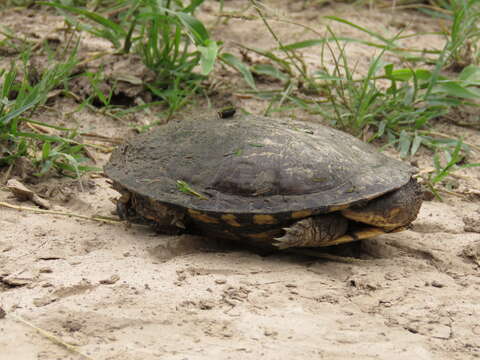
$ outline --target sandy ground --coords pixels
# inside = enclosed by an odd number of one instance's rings
[[[0,207],[0,306],[7,314],[0,318],[0,360],[82,359],[87,357],[65,349],[31,326],[43,329],[93,359],[118,360],[187,359],[472,359],[480,357],[480,199],[464,192],[480,188],[480,170],[461,171],[455,179],[457,196],[445,195],[444,201],[426,201],[411,230],[347,245],[354,257],[336,261],[282,253],[262,257],[248,250],[216,240],[190,236],[163,236],[141,225],[111,224],[58,215],[39,214]],[[408,31],[433,31],[438,24],[413,12],[375,11],[345,7],[305,9],[275,0],[272,5],[295,20],[324,29],[323,15],[332,14],[347,17],[359,24],[394,34],[400,26],[406,26]],[[111,200],[118,195],[102,177],[85,177],[82,190],[77,181],[55,178],[29,185],[42,195],[54,190],[48,199],[55,210],[86,215],[111,215],[114,206]],[[260,23],[231,20],[228,24],[218,25],[216,32],[226,37],[226,44],[255,42],[260,47],[273,47],[269,36],[259,34]],[[126,125],[85,109],[72,117],[82,130],[122,137],[132,133]],[[43,34],[51,30],[35,28],[39,15],[28,12],[4,13],[4,24]],[[56,99],[52,110],[44,109],[37,115],[40,120],[62,122],[55,111],[69,112],[76,106],[72,99]],[[470,143],[480,144],[479,131],[441,124],[439,130],[461,133]],[[289,34],[290,40],[309,35],[295,27],[277,24],[280,33]],[[30,202],[19,203],[8,191],[0,191],[0,200],[16,205],[34,207]],[[242,107],[260,111],[266,104],[237,98]],[[424,150],[417,158],[420,168],[431,166],[431,154]],[[352,47],[360,63],[368,64],[365,49]],[[432,37],[424,45],[441,44],[441,39]],[[95,153],[101,166],[109,155]],[[472,152],[470,161],[479,162],[480,154]],[[202,14],[208,19],[214,10],[213,5]]]

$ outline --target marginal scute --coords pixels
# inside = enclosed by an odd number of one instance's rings
[[[259,214],[253,216],[253,223],[256,224],[260,225],[271,224],[275,224],[278,222],[275,218],[274,216],[265,214]]]
[[[191,217],[199,221],[206,223],[214,224],[218,224],[221,222],[216,218],[212,217],[202,212],[192,209],[188,209],[188,213],[189,213]]]
[[[301,219],[312,215],[313,212],[310,210],[299,210],[301,211],[296,211],[292,212],[291,217],[293,219]]]
[[[268,231],[260,233],[256,233],[248,234],[246,236],[254,240],[268,240],[272,239],[272,237],[278,234],[278,230],[271,230],[273,231]]]
[[[349,204],[342,204],[344,205],[330,206],[329,208],[329,212],[334,212],[339,211],[345,209],[347,209],[349,206]]]
[[[225,214],[221,216],[221,219],[227,223],[228,225],[236,227],[241,227],[242,225],[237,221],[237,217],[233,214]]]

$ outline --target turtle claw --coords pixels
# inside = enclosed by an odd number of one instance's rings
[[[330,215],[328,214],[305,218],[297,222],[290,227],[284,228],[285,234],[281,237],[275,239],[274,245],[280,249],[284,249],[292,247],[318,247],[334,245],[336,244],[335,240],[346,233],[348,225],[348,221],[344,217],[336,215]]]
[[[287,234],[281,237],[272,239],[274,240],[274,241],[273,245],[282,250],[285,249],[292,247],[299,246],[295,243],[299,240]]]
[[[284,249],[292,247],[313,246],[308,244],[310,237],[308,234],[309,231],[312,227],[312,223],[311,218],[307,218],[297,222],[292,227],[282,228],[286,233],[282,236],[274,239],[274,245],[280,249]]]

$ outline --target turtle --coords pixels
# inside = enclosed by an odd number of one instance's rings
[[[422,201],[422,188],[414,177],[415,169],[408,164],[385,155],[372,146],[349,134],[318,123],[246,114],[230,114],[226,117],[212,115],[192,117],[179,121],[171,121],[147,133],[140,134],[121,145],[113,152],[104,170],[112,185],[121,195],[117,202],[117,213],[124,219],[143,219],[153,224],[159,232],[174,234],[186,232],[242,242],[255,247],[287,248],[331,246],[407,229],[418,214]]]

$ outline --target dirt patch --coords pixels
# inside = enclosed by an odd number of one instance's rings
[[[426,201],[410,230],[350,245],[356,257],[341,262],[282,253],[263,257],[235,245],[200,237],[158,235],[147,226],[107,223],[51,214],[39,214],[0,207],[0,346],[2,359],[80,359],[79,355],[66,350],[21,321],[19,317],[61,339],[94,359],[136,360],[163,359],[275,359],[281,358],[368,359],[472,359],[480,357],[480,276],[479,197],[472,190],[480,188],[480,170],[471,168],[457,173],[456,196],[445,194],[444,202]],[[322,29],[323,16],[329,14],[345,17],[386,34],[396,34],[401,27],[408,31],[433,32],[440,24],[415,12],[383,11],[337,6],[302,9],[301,2],[272,1],[270,5],[295,21]],[[52,210],[113,217],[114,205],[111,199],[118,196],[104,177],[89,176],[82,182],[54,178],[38,183],[26,181],[30,178],[25,174],[25,184],[40,196],[49,200]],[[125,138],[132,135],[128,121],[142,123],[150,115],[141,113],[124,123],[92,110],[72,111],[78,104],[67,98],[55,98],[52,110],[43,110],[38,115],[41,121],[50,121],[61,126],[73,122],[83,131],[115,138]],[[30,10],[17,11],[1,14],[2,23],[38,39],[48,36],[53,28],[62,25],[60,18]],[[233,20],[217,25],[216,31],[233,50],[235,42],[267,48],[275,46],[267,33],[259,32],[261,22]],[[264,102],[239,96],[234,90],[241,80],[230,73],[232,93],[227,97],[252,112],[261,113],[268,105]],[[471,144],[480,144],[479,130],[439,123],[438,131],[459,133]],[[280,36],[293,42],[310,35],[291,24],[279,23],[274,25]],[[368,65],[371,49],[352,44],[352,57],[360,68]],[[442,45],[440,36],[405,39],[405,46],[414,41],[416,47]],[[431,153],[422,150],[414,159],[421,169],[431,166]],[[16,205],[34,207],[33,203],[17,201],[8,191],[0,191],[0,200]],[[109,154],[93,152],[98,166],[103,166]],[[318,61],[317,54],[311,49],[305,56],[313,65]],[[202,15],[208,20],[217,8],[209,5]],[[338,26],[338,35],[347,36],[351,29]],[[469,161],[480,161],[479,152],[471,152]],[[230,1],[228,6],[241,6],[241,1]],[[306,114],[290,112],[298,118],[308,118]],[[196,111],[203,111],[203,105],[197,105]]]

